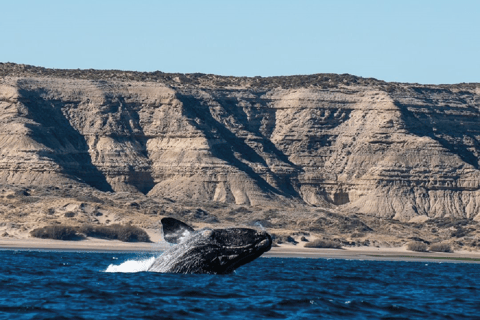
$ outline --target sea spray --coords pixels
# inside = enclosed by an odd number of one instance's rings
[[[266,230],[263,225],[259,222],[257,222],[259,221],[255,222],[254,226],[260,227],[262,231],[266,231]]]
[[[148,271],[148,270],[153,263],[155,261],[156,257],[149,257],[151,258],[141,260],[137,260],[133,259],[132,260],[128,260],[119,265],[110,264],[106,270],[105,271],[105,272],[114,273],[130,273],[143,272]]]

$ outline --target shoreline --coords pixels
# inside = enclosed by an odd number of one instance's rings
[[[381,261],[400,261],[423,262],[438,262],[461,263],[480,263],[480,252],[471,253],[471,252],[448,253],[432,252],[418,252],[408,251],[402,248],[374,248],[367,247],[363,248],[333,249],[287,248],[272,248],[272,250],[264,254],[263,257],[288,258],[303,258],[326,259],[360,260]]]
[[[274,247],[268,252],[264,253],[261,257],[270,258],[302,258],[325,259],[363,260],[386,261],[406,261],[429,262],[472,263],[480,263],[480,252],[460,252],[450,253],[428,252],[418,252],[408,251],[404,248],[383,248],[361,247],[338,249],[302,248],[291,245]],[[79,241],[70,241],[39,239],[0,239],[0,250],[43,251],[63,251],[74,252],[78,251],[91,252],[159,252],[169,249],[170,245],[165,242],[139,243],[128,243],[115,240],[90,239]]]

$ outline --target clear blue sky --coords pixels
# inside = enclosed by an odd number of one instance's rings
[[[345,73],[391,81],[430,83],[480,82],[480,1],[474,0],[322,0],[240,0],[142,0],[132,1],[116,0],[0,0],[0,62],[15,62],[55,68],[85,68],[175,72],[191,73],[196,72],[241,76],[265,76],[322,73]]]

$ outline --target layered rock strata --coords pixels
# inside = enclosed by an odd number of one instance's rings
[[[439,86],[391,83],[349,76],[329,75],[265,78],[237,78],[208,75],[171,75],[160,73],[124,73],[120,71],[54,70],[3,63],[0,73],[0,184],[53,186],[81,184],[108,192],[139,192],[153,198],[171,199],[175,201],[212,201],[257,206],[317,206],[408,221],[420,217],[437,217],[480,218],[480,84],[443,85]]]

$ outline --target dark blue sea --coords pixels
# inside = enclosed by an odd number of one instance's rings
[[[0,251],[0,319],[256,319],[480,319],[480,264],[369,261],[326,259],[262,258],[240,268],[232,275],[196,275],[166,274],[143,272],[152,261],[153,254],[43,251]]]

